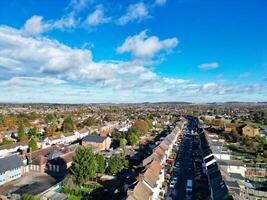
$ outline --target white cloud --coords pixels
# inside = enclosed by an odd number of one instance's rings
[[[203,84],[202,88],[201,89],[202,91],[207,92],[213,91],[219,86],[215,83],[210,82],[212,83],[207,83]]]
[[[44,37],[34,38],[24,34],[20,31],[9,27],[0,27],[0,62],[6,69],[15,70],[19,69],[21,74],[50,74],[51,76],[58,75],[72,80],[89,82],[101,86],[115,88],[123,88],[140,87],[158,78],[156,74],[143,66],[131,62],[119,61],[108,61],[94,62],[92,59],[92,55],[91,51],[71,48],[54,40],[50,40]]]
[[[96,26],[102,24],[107,23],[112,19],[108,17],[105,17],[104,10],[102,5],[98,5],[100,6],[97,6],[94,12],[88,15],[85,21],[85,24],[93,26]]]
[[[31,86],[31,87],[39,85],[48,84],[57,85],[62,84],[67,82],[65,81],[60,79],[49,77],[12,77],[12,78],[8,80],[0,81],[0,85],[5,86],[15,87],[24,86]]]
[[[31,35],[37,35],[45,31],[49,28],[50,25],[48,24],[43,23],[43,17],[41,16],[34,15],[25,22],[23,29],[24,32]]]
[[[93,0],[71,0],[69,6],[68,4],[67,9],[71,10],[71,12],[73,12],[75,14],[83,10],[95,1]]]
[[[158,53],[161,51],[167,51],[172,49],[178,45],[178,39],[174,37],[175,38],[169,38],[164,40],[160,40],[157,36],[152,36],[148,37],[146,33],[147,31],[145,30],[138,34],[139,35],[130,36],[126,39],[122,45],[117,48],[117,52],[120,53],[124,53],[128,52],[132,54],[135,58],[152,58]]]
[[[53,21],[52,20],[50,21],[45,22],[43,21],[43,17],[41,16],[34,15],[26,21],[22,29],[23,32],[29,35],[38,35],[44,32],[54,29],[61,29],[61,30],[74,28],[75,27],[77,23],[74,17],[70,15],[66,16],[63,16],[61,19]]]
[[[207,70],[215,69],[219,67],[219,63],[215,62],[211,63],[207,63],[201,64],[198,66],[200,69]]]
[[[155,4],[161,6],[166,4],[167,0],[155,0]]]
[[[181,84],[188,84],[192,82],[190,80],[180,79],[169,78],[165,78],[163,79],[165,83],[172,85]]]
[[[130,4],[127,9],[126,13],[118,19],[118,24],[120,25],[124,25],[128,23],[129,22],[136,21],[134,20],[140,21],[148,17],[149,13],[148,8],[143,2],[141,2],[134,4]]]
[[[92,52],[88,50],[82,49],[72,48],[55,40],[51,40],[43,36],[33,37],[23,33],[23,31],[5,26],[0,26],[0,66],[5,68],[5,75],[10,79],[0,81],[0,88],[1,92],[0,101],[4,101],[47,102],[107,102],[111,101],[122,102],[150,101],[163,100],[191,100],[195,101],[200,100],[207,101],[208,94],[208,101],[215,100],[219,95],[224,100],[230,95],[245,96],[246,93],[250,96],[257,95],[264,99],[262,92],[265,88],[261,85],[257,84],[249,85],[243,85],[233,84],[229,85],[213,82],[201,85],[189,80],[178,78],[165,77],[155,73],[152,69],[133,61],[109,61],[105,60],[97,62],[93,60]],[[126,45],[130,50],[124,51],[132,53],[133,56],[152,57],[157,53],[164,50],[173,48],[174,44],[165,40],[159,40],[156,36],[152,36],[152,41],[158,44],[152,44],[152,50],[147,50],[140,53],[135,45]],[[137,47],[150,49],[147,40],[151,39],[143,32],[143,38]]]

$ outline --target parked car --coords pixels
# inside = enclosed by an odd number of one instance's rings
[[[170,186],[170,188],[174,188],[174,187],[176,183],[175,181],[171,181]]]

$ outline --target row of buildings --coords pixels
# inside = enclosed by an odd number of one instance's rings
[[[267,165],[260,165],[260,164],[255,167],[250,167],[240,160],[236,160],[230,151],[224,148],[225,141],[219,138],[217,134],[211,133],[206,131],[205,134],[210,148],[212,152],[206,159],[209,159],[209,162],[212,163],[216,162],[218,166],[223,179],[230,193],[234,199],[239,200],[267,200],[267,191],[256,185],[260,185],[265,181],[267,181],[267,179],[262,177],[267,177]]]
[[[6,156],[0,159],[0,185],[3,185],[24,175],[29,172],[46,173],[55,176],[64,176],[68,171],[68,169],[71,165],[73,156],[75,155],[75,149],[78,145],[69,145],[58,143],[51,145],[33,152],[32,151],[28,152],[25,151],[20,154],[14,154],[10,156]],[[87,147],[90,147],[96,152],[110,149],[111,139],[108,137],[88,135],[81,139],[80,144]]]
[[[158,197],[164,195],[165,191],[162,187],[165,180],[165,172],[164,167],[166,163],[166,159],[170,156],[172,149],[176,142],[178,137],[182,132],[184,126],[184,122],[180,122],[170,134],[166,136],[164,140],[156,147],[153,149],[153,153],[150,156],[143,160],[142,164],[144,168],[138,179],[139,180],[135,187],[131,191],[129,188],[128,193],[127,200],[154,200],[160,198]]]

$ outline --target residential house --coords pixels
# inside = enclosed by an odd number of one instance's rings
[[[68,132],[70,133],[65,133],[64,136],[62,136],[64,139],[64,144],[70,144],[75,142],[79,140],[79,133],[75,132]]]
[[[29,166],[29,171],[34,171],[38,172],[43,173],[46,171],[48,161],[56,158],[63,155],[73,150],[69,148],[62,144],[60,145],[53,145],[49,147],[32,152],[22,155],[22,158],[24,158]]]
[[[217,162],[220,167],[225,171],[229,173],[238,173],[242,175],[244,177],[245,177],[246,167],[244,163],[240,161],[236,160],[218,160]]]
[[[79,139],[81,139],[85,137],[89,134],[90,130],[88,128],[85,128],[81,129],[77,131],[75,131],[75,134],[78,135]]]
[[[9,182],[19,178],[24,174],[24,168],[23,170],[24,165],[21,159],[16,155],[11,155],[13,156],[5,157],[0,159],[0,185],[2,185]]]
[[[151,190],[149,186],[144,183],[145,182],[140,181],[135,187],[133,191],[128,190],[128,195],[127,200],[152,200],[153,191]]]
[[[71,165],[73,156],[75,155],[75,150],[68,152],[64,154],[65,153],[59,152],[53,152],[53,157],[49,156],[51,157],[48,156],[47,167],[47,173],[51,173],[58,176],[64,175],[68,172],[67,171]]]
[[[159,161],[155,160],[153,160],[147,167],[144,174],[141,177],[139,182],[135,187],[133,190],[128,192],[128,198],[126,198],[130,200],[132,199],[136,200],[147,199],[155,200],[158,199],[160,192],[163,191],[161,187],[164,181],[164,169],[162,165]]]
[[[256,126],[250,125],[249,124],[247,125],[246,126],[242,128],[242,135],[245,136],[254,137],[259,135],[259,128],[255,127]]]
[[[18,153],[19,151],[23,151],[28,149],[28,141],[22,141],[17,143],[11,144],[9,144],[0,146],[0,158],[9,155]]]
[[[111,144],[111,140],[110,137],[97,136],[89,135],[85,137],[82,140],[82,145],[84,146],[91,147],[95,150],[107,150],[109,149]]]

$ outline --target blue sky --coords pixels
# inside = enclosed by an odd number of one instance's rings
[[[193,102],[256,101],[266,101],[267,91],[267,14],[266,10],[267,2],[263,0],[234,0],[230,1],[220,0],[126,0],[122,1],[114,0],[62,0],[58,1],[48,0],[44,1],[28,0],[1,0],[0,12],[0,102],[55,102],[59,103],[126,102],[188,101]]]

